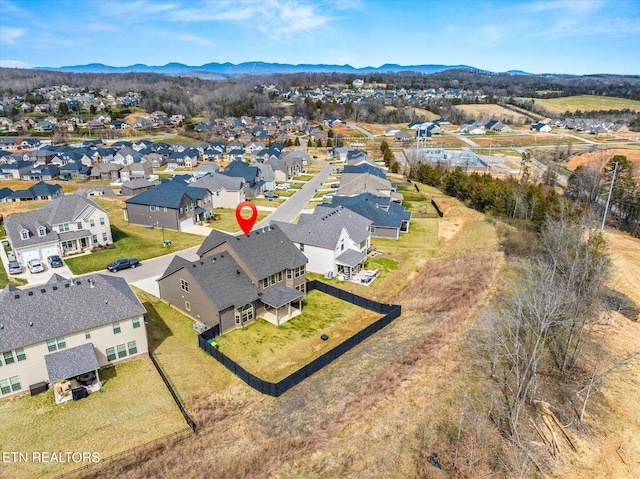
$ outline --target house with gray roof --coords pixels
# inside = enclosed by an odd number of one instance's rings
[[[134,196],[157,186],[161,184],[159,181],[151,181],[144,179],[135,179],[133,180],[124,181],[121,186],[120,194],[124,196]]]
[[[6,233],[12,248],[16,254],[18,261],[25,263],[32,259],[44,259],[52,255],[65,255],[88,251],[95,247],[113,244],[108,213],[92,201],[80,195],[65,195],[45,204],[36,210],[8,215],[5,220]]]
[[[213,172],[200,178],[191,184],[190,186],[204,188],[211,192],[213,208],[236,208],[238,204],[246,200],[245,180],[243,178],[224,175],[217,172]]]
[[[40,181],[39,182],[30,187],[23,190],[16,190],[4,199],[8,202],[31,201],[35,201],[50,200],[64,196],[63,195],[62,186],[55,184],[50,184]]]
[[[329,278],[338,277],[348,280],[352,280],[362,271],[370,244],[372,221],[342,206],[329,209],[315,210],[313,214],[301,214],[297,224],[278,222],[271,222],[271,224],[278,226],[283,232],[309,260],[307,267],[308,271],[324,275]]]
[[[243,326],[259,317],[279,325],[301,312],[302,300],[306,293],[306,265],[308,260],[276,225],[250,232],[246,235],[235,236],[214,229],[198,250],[199,260],[191,262],[179,256],[175,257],[159,279],[160,297],[185,314],[211,328],[218,328],[219,333],[224,333],[232,329]]]
[[[146,225],[155,225],[173,230],[182,231],[195,223],[209,219],[213,216],[212,193],[206,188],[196,187],[186,183],[175,176],[174,179],[162,182],[158,185],[126,200],[125,219],[131,224]]]
[[[100,389],[99,369],[122,361],[147,355],[148,347],[144,316],[146,310],[123,278],[99,274],[69,280],[54,274],[46,284],[21,289],[9,284],[0,291],[0,399],[44,387],[53,387],[56,402],[60,403],[72,399],[72,389],[84,384],[91,392]]]

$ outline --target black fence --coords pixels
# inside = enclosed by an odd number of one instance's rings
[[[149,356],[151,360],[162,379],[173,398],[185,420],[194,433],[196,430],[196,424],[186,411],[183,405],[181,400],[167,377],[161,367],[157,362],[150,350],[149,352]]]
[[[439,217],[443,217],[443,213],[438,206],[436,202],[432,199],[431,200],[431,204],[433,205],[437,212],[439,216]]]
[[[266,381],[250,373],[231,359],[226,356],[208,342],[217,336],[220,328],[212,328],[199,335],[199,347],[205,351],[251,387],[264,394],[276,397],[281,395],[313,374],[319,371],[333,361],[359,344],[389,324],[401,315],[401,305],[385,304],[374,301],[316,280],[307,282],[307,292],[317,290],[361,307],[384,315],[384,316],[335,347],[280,381],[276,383]]]

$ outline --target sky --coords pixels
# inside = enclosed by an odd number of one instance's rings
[[[0,66],[17,68],[52,67],[98,63],[114,66],[126,66],[138,63],[158,66],[173,62],[196,66],[214,62],[235,64],[256,61],[298,64],[305,63],[348,64],[355,67],[380,66],[386,63],[405,65],[437,64],[470,66],[491,71],[521,70],[533,73],[608,74],[640,74],[640,0],[256,0],[0,0]]]

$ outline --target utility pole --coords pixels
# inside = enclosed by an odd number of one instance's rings
[[[606,204],[602,222],[601,229],[602,230],[604,229],[607,215],[613,188],[615,182],[618,164],[618,162],[614,162],[614,171]]]

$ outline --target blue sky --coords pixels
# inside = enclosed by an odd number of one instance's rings
[[[60,66],[99,63],[116,66],[136,64],[161,65],[171,62],[198,65],[213,62],[263,62],[349,64],[355,67],[378,66],[387,63],[406,65],[427,64],[468,65],[493,71],[522,70],[534,73],[595,73],[640,74],[640,0],[484,0],[331,0],[327,1],[275,0],[0,0],[0,66],[11,67]]]

